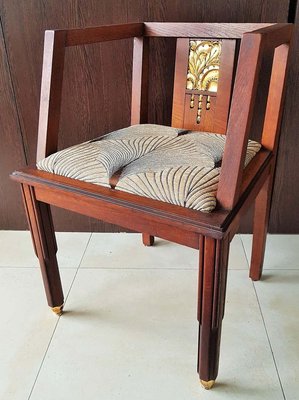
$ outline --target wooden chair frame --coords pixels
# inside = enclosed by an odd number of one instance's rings
[[[200,250],[198,290],[198,317],[199,325],[198,370],[204,388],[210,388],[217,377],[221,329],[224,310],[229,245],[239,226],[240,218],[255,201],[253,242],[250,277],[257,281],[261,276],[275,167],[286,75],[289,46],[292,32],[292,24],[227,24],[205,23],[133,23],[131,24],[104,26],[92,28],[46,31],[44,53],[38,138],[37,161],[57,151],[65,47],[129,38],[134,38],[132,101],[131,124],[146,123],[148,111],[148,79],[149,37],[201,38],[219,38],[242,39],[240,48],[227,129],[227,136],[217,195],[218,207],[214,212],[208,214],[139,196],[52,174],[29,167],[13,173],[11,177],[21,185],[24,202],[36,254],[39,260],[49,306],[57,313],[61,313],[64,301],[56,256],[57,248],[51,214],[50,204],[143,233],[143,244],[152,245],[156,236]],[[261,141],[262,149],[244,170],[243,166],[257,90],[257,84],[264,54],[271,60],[269,89]],[[174,125],[180,109],[174,103],[173,112]]]

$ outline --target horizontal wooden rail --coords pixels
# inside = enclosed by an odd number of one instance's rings
[[[118,40],[129,38],[143,36],[144,24],[142,23],[128,23],[130,24],[111,25],[95,27],[84,28],[72,29],[65,30],[66,36],[65,46],[73,46],[96,43],[107,41]]]
[[[179,23],[173,22],[175,23],[144,22],[144,36],[157,37],[184,37],[189,38],[193,37],[208,38],[222,38],[241,39],[244,33],[271,26],[274,24],[266,23]],[[288,24],[280,24],[284,26]]]

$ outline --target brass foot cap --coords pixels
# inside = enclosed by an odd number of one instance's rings
[[[211,389],[213,386],[215,382],[215,380],[206,381],[202,380],[200,380],[201,385],[207,390]]]
[[[54,313],[59,316],[62,315],[63,311],[63,308],[64,304],[62,304],[62,305],[54,307],[51,308]]]

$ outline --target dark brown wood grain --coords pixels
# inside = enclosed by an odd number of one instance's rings
[[[26,164],[25,145],[23,141],[22,134],[19,124],[19,118],[15,102],[14,93],[3,35],[2,26],[0,26],[0,91],[1,95],[0,104],[0,166],[0,227],[8,229],[24,229],[26,222],[18,189],[12,183],[8,177],[12,169],[16,169],[16,165],[20,166]]]

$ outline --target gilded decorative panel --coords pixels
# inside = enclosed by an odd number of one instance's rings
[[[189,59],[188,63],[187,84],[186,88],[190,90],[199,90],[217,92],[219,74],[219,70],[221,50],[221,41],[201,40],[190,40]]]
[[[217,92],[218,86],[220,62],[220,58],[222,46],[222,42],[215,40],[190,40],[189,50],[188,67],[186,87],[187,90],[195,90],[205,92],[212,92],[212,93],[198,93],[198,101],[196,123],[199,124],[201,120],[203,109],[210,110],[211,106],[211,98],[212,94]],[[190,108],[194,108],[195,96],[193,93],[190,99]]]

